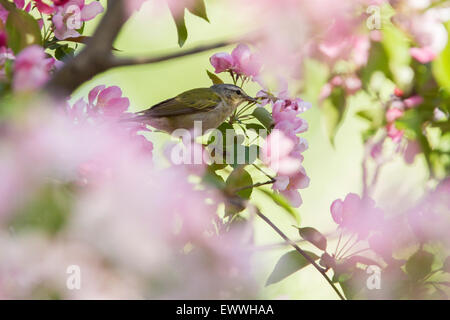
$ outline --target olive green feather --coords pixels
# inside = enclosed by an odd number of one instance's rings
[[[168,117],[189,114],[200,112],[206,112],[212,110],[222,101],[219,95],[209,88],[197,88],[182,93],[174,98],[169,99],[155,105],[148,109],[138,113],[139,116],[162,117]]]

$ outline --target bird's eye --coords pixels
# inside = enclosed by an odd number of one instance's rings
[[[240,90],[238,90],[236,91],[237,95],[241,95],[242,93],[242,91]]]

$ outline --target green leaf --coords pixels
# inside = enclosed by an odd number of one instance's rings
[[[192,5],[188,7],[188,10],[193,14],[207,21],[208,22],[210,22],[208,18],[206,9],[205,5],[204,0],[196,0]]]
[[[300,217],[298,213],[281,194],[275,193],[271,191],[264,189],[260,188],[262,189],[257,189],[273,200],[276,204],[282,208],[292,217],[293,217],[298,224],[300,223]]]
[[[345,92],[343,88],[336,87],[338,88],[334,88],[329,98],[324,101],[322,108],[322,112],[327,133],[330,141],[333,146],[335,137],[335,136],[340,125],[343,119],[346,108],[346,103],[347,101]]]
[[[294,250],[283,255],[278,261],[274,269],[270,275],[266,283],[266,286],[279,282],[294,273],[309,265],[311,263],[298,252]],[[311,259],[316,260],[319,258],[317,255],[308,251],[304,251]]]
[[[232,172],[227,179],[226,184],[226,188],[229,193],[232,194],[234,190],[253,185],[253,180],[250,174],[245,170],[243,166],[240,166],[232,171]],[[252,193],[253,188],[248,188],[235,193],[245,199],[249,199]]]
[[[175,22],[178,36],[178,43],[180,47],[183,47],[187,39],[188,35],[188,33],[185,21],[185,15],[184,8],[181,13],[174,7],[169,3],[169,8],[173,17],[174,21]]]
[[[68,57],[70,57],[69,58],[74,56],[75,49],[74,49],[70,47],[66,44],[67,45],[60,46],[56,48],[55,53],[55,58],[60,61],[62,61]]]
[[[385,50],[381,43],[377,42],[372,42],[371,45],[368,62],[361,70],[360,73],[364,88],[368,88],[373,75],[376,72],[383,72],[387,78],[392,79],[392,75],[389,68],[389,59]]]
[[[390,70],[398,87],[403,88],[407,87],[409,85],[409,81],[411,80],[407,74],[412,71],[409,66],[411,62],[410,47],[410,43],[408,38],[405,33],[393,24],[389,22],[390,23],[385,23],[382,31],[383,35],[382,45],[386,51]]]
[[[258,108],[255,108],[252,114],[264,127],[270,131],[272,129],[274,122],[273,124],[273,119],[271,113],[267,110],[266,109],[261,107],[256,107]]]
[[[14,7],[9,10],[8,18],[6,24],[6,30],[8,38],[8,45],[13,51],[17,55],[20,51],[29,46],[35,44],[42,45],[42,39],[40,30],[39,26],[37,22],[31,15],[24,11],[18,9]]]
[[[314,228],[310,227],[306,227],[304,228],[298,228],[299,233],[301,237],[323,251],[325,251],[327,247],[327,241],[326,237],[322,235],[319,231]]]
[[[238,189],[254,185],[253,184],[253,180],[250,174],[245,170],[243,166],[238,166],[240,167],[235,168],[229,176],[226,181],[225,193],[230,195],[230,199],[225,204],[225,216],[232,216],[244,210],[245,206],[240,203],[242,203],[241,199],[245,199],[248,200],[253,192],[253,188],[247,188],[237,192],[234,192]],[[237,194],[240,198],[233,199],[234,194]]]
[[[434,259],[434,255],[428,252],[423,250],[419,250],[408,259],[405,266],[406,271],[412,280],[416,281],[422,279],[431,272],[432,264]]]
[[[219,77],[208,70],[207,69],[207,74],[210,79],[211,79],[213,84],[215,85],[218,84],[222,84],[225,82],[219,78],[221,77]]]
[[[210,166],[209,165],[202,179],[202,182],[206,184],[210,185],[218,189],[224,189],[225,187],[225,180],[214,171],[219,170],[213,165]]]
[[[246,123],[245,126],[247,130],[252,130],[259,134],[260,130],[264,130],[265,132],[265,134],[267,134],[267,130],[263,125],[255,123]]]
[[[448,92],[450,92],[450,40],[446,47],[437,58],[433,61],[432,68],[433,73],[439,85],[444,88]],[[450,22],[446,23],[447,32],[450,33]]]

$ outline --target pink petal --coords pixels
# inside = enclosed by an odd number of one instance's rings
[[[99,95],[97,100],[98,104],[104,105],[108,104],[109,100],[115,99],[116,98],[120,98],[122,95],[122,91],[119,87],[115,86],[111,86],[101,91]]]
[[[406,107],[409,109],[416,107],[423,103],[424,101],[423,97],[419,96],[420,95],[416,95],[406,99],[403,101]]]
[[[233,66],[233,59],[230,54],[226,53],[218,53],[211,56],[210,60],[211,64],[215,69],[215,73],[220,73],[225,71],[229,69]]]
[[[85,5],[81,11],[81,17],[82,21],[86,21],[94,19],[97,15],[103,12],[104,10],[103,6],[98,2],[94,1],[95,2],[92,2],[87,5]]]
[[[421,63],[424,64],[428,63],[434,60],[437,56],[436,52],[434,51],[430,48],[429,47],[419,48],[415,47],[417,48],[411,48],[410,51],[411,56]]]
[[[292,207],[297,208],[299,208],[302,204],[303,202],[300,193],[299,194],[298,190],[292,189],[290,190],[286,190],[281,192],[281,194],[287,198],[292,206]]]
[[[88,99],[90,104],[92,105],[97,97],[99,93],[99,92],[105,89],[105,85],[100,85],[95,87],[89,92]]]
[[[343,221],[343,204],[342,200],[338,199],[331,204],[330,209],[331,214],[333,219],[337,224],[341,224]]]
[[[127,98],[114,98],[110,100],[109,100],[107,105],[103,106],[104,108],[103,110],[106,115],[114,116],[118,116],[123,113],[127,110],[130,104],[129,99]]]

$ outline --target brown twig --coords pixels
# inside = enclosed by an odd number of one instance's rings
[[[208,51],[216,49],[227,46],[234,42],[221,41],[213,44],[199,46],[191,49],[175,53],[158,56],[152,57],[147,57],[141,58],[137,57],[129,58],[116,58],[112,59],[111,63],[111,67],[115,67],[134,66],[139,65],[156,63],[174,59]]]

